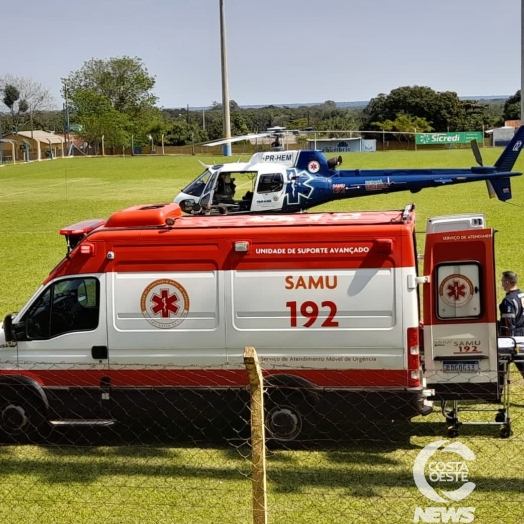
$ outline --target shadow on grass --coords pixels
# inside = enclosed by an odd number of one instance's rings
[[[113,444],[102,448],[61,446],[27,447],[28,453],[21,453],[19,448],[12,446],[0,448],[0,467],[2,482],[9,484],[10,476],[22,487],[26,477],[31,484],[37,481],[50,486],[63,485],[85,485],[108,480],[113,487],[133,485],[159,488],[168,484],[173,488],[173,482],[196,482],[203,487],[209,484],[216,486],[216,482],[226,483],[222,489],[227,490],[227,483],[247,483],[247,491],[251,482],[251,465],[248,456],[244,459],[230,442],[205,446],[195,442],[193,446],[157,448]],[[376,446],[376,442],[367,447],[363,441],[352,442],[346,441],[343,449],[330,449],[323,444],[322,449],[305,449],[301,451],[274,451],[268,453],[268,487],[273,494],[308,494],[313,489],[322,491],[342,488],[348,496],[369,497],[384,497],[390,489],[399,488],[414,489],[414,484],[410,461],[396,459],[387,455],[390,449]],[[506,492],[508,497],[523,497],[521,476],[508,476],[501,478],[475,474],[476,493]]]

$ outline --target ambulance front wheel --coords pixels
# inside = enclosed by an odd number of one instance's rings
[[[29,393],[25,395],[24,390],[17,386],[3,387],[0,391],[0,436],[9,439],[18,439],[23,438],[31,439],[37,436],[44,427],[46,422],[42,412],[43,410],[40,402],[36,395]]]

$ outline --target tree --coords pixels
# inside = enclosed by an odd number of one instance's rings
[[[504,105],[503,112],[503,116],[504,120],[516,120],[521,119],[521,90],[518,90],[514,95],[509,97],[506,101]]]
[[[33,130],[33,118],[42,112],[56,109],[56,102],[47,89],[40,84],[28,78],[9,75],[5,75],[0,78],[0,92],[2,95],[2,102],[10,110],[10,115],[8,125],[16,133],[21,130]]]
[[[21,119],[23,114],[28,110],[28,106],[27,101],[20,99],[20,93],[17,87],[11,84],[6,84],[3,90],[4,95],[2,101],[7,106],[10,111],[11,117],[11,125],[13,133],[18,133]]]
[[[231,99],[229,102],[230,111],[239,111],[240,107],[236,101]],[[213,101],[211,105],[211,110],[222,110],[223,106],[222,103],[216,102],[218,101]]]
[[[72,110],[82,124],[92,130],[84,132],[92,138],[92,134],[99,126],[95,125],[93,117],[101,118],[104,123],[104,137],[108,145],[114,140],[116,146],[129,144],[131,135],[135,136],[135,144],[148,143],[147,137],[162,118],[160,111],[155,105],[158,99],[152,92],[156,79],[149,74],[141,59],[124,56],[105,60],[93,59],[85,63],[81,69],[71,73],[64,81],[65,90],[72,103]],[[95,132],[101,133],[101,129]]]
[[[95,145],[101,142],[102,136],[107,147],[116,147],[130,144],[130,136],[127,129],[129,125],[129,119],[125,114],[117,111],[111,106],[106,98],[98,93],[90,89],[86,89],[76,93],[76,120],[81,126],[81,131],[78,132],[79,136],[89,143]]]
[[[394,121],[399,113],[425,119],[437,132],[454,131],[459,128],[464,109],[460,100],[455,92],[437,92],[426,86],[404,86],[392,90],[389,95],[381,94],[372,99],[364,111],[363,129],[377,129],[379,123],[388,120]]]
[[[384,122],[375,123],[381,130],[386,131],[396,132],[396,136],[400,142],[401,138],[407,142],[416,140],[414,133],[422,133],[432,131],[433,129],[425,119],[417,117],[413,117],[402,113],[396,115],[395,120],[387,120]]]
[[[128,114],[132,114],[155,105],[158,98],[151,92],[156,82],[154,77],[150,76],[146,68],[138,57],[123,56],[105,60],[99,59],[93,59],[84,63],[83,67],[78,71],[70,73],[65,81],[70,97],[74,101],[77,93],[89,88],[106,98],[111,106],[117,111]]]

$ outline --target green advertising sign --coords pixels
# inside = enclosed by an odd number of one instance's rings
[[[423,133],[425,134],[417,133],[416,136],[416,144],[419,145],[467,144],[476,139],[478,142],[482,142],[483,138],[483,132],[445,132],[443,133]]]

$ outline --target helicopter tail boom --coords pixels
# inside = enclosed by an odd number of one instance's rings
[[[494,164],[498,172],[511,172],[518,157],[524,141],[524,126],[521,126],[517,131],[498,159]]]

